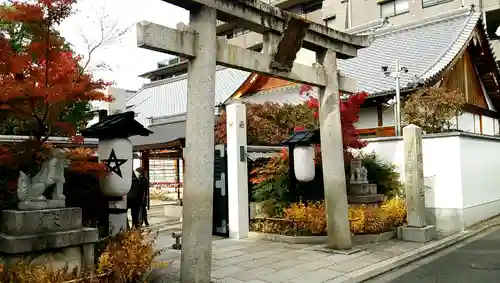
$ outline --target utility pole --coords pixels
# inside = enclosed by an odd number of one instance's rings
[[[391,72],[389,71],[387,66],[382,66],[382,70],[383,70],[385,75],[388,76],[393,77],[395,80],[395,89],[396,95],[395,99],[396,101],[395,116],[394,120],[395,124],[396,136],[402,136],[401,119],[401,105],[400,84],[401,72],[408,73],[408,69],[406,67],[400,66],[399,60],[397,58],[395,61],[395,72]]]

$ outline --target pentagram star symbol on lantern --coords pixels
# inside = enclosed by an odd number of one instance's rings
[[[113,172],[119,176],[119,177],[123,178],[120,166],[127,162],[127,159],[118,159],[115,153],[114,149],[112,149],[110,155],[108,159],[101,160],[107,165],[107,166],[111,172]],[[115,165],[111,166],[112,162]]]

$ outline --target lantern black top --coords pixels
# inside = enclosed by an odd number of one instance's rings
[[[110,115],[105,117],[97,123],[88,128],[82,130],[81,133],[84,137],[104,139],[127,138],[138,135],[143,136],[148,136],[153,133],[153,132],[144,127],[142,124],[135,120],[135,114],[132,110],[128,112],[121,113]]]
[[[283,145],[291,145],[302,146],[315,144],[319,144],[320,142],[320,134],[319,127],[318,129],[310,130],[302,130],[294,132],[292,135],[281,143]]]

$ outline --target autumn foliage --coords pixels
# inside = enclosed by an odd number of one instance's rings
[[[316,120],[313,116],[313,112],[308,108],[306,104],[301,104],[297,105],[287,104],[281,105],[277,103],[266,103],[262,104],[246,104],[247,118],[247,143],[251,145],[279,145],[283,140],[289,136],[293,129],[297,127],[310,128],[315,128],[317,124]],[[226,143],[226,114],[223,112],[215,128],[215,142],[221,144]]]
[[[305,103],[296,105],[288,104],[269,103],[261,104],[247,104],[247,143],[250,145],[278,145],[288,137],[296,130],[313,129],[319,127],[318,117],[319,105],[318,100],[314,97],[310,95],[311,87],[307,86],[302,86],[299,94],[308,98]],[[359,120],[358,114],[361,106],[368,95],[364,91],[350,96],[345,100],[340,102],[343,143],[346,162],[350,156],[349,148],[358,149],[364,147],[365,143],[360,139],[355,127],[355,123]],[[223,112],[215,128],[215,138],[217,143],[226,143],[226,116]]]
[[[458,91],[441,88],[430,87],[422,89],[411,95],[405,103],[403,111],[404,119],[407,124],[413,124],[422,128],[425,133],[437,133],[442,132],[450,128],[452,124],[452,119],[459,116],[463,113],[462,109],[466,102],[464,94]]]
[[[103,91],[109,84],[101,80],[96,80],[82,69],[79,64],[82,58],[73,53],[55,28],[70,14],[75,0],[37,0],[35,1],[11,1],[7,4],[0,6],[0,90],[0,125],[12,120],[21,121],[31,139],[19,152],[11,148],[0,150],[0,160],[17,159],[17,155],[23,154],[28,155],[28,159],[33,160],[33,155],[39,153],[50,136],[56,135],[74,138],[81,127],[85,125],[83,117],[74,115],[76,109],[84,107],[90,101],[112,101],[111,97],[106,95]]]
[[[97,100],[108,101],[112,99],[101,92],[108,84],[99,80],[93,80],[90,74],[86,74],[79,66],[80,57],[69,50],[65,41],[55,29],[58,24],[71,13],[71,7],[75,0],[39,0],[34,3],[27,3],[15,2],[0,9],[0,17],[4,27],[0,36],[0,87],[2,91],[0,95],[0,109],[8,112],[19,119],[32,121],[34,126],[31,130],[33,137],[40,140],[46,138],[56,131],[72,136],[76,134],[77,128],[68,122],[61,122],[61,117],[73,103],[78,102]]]
[[[350,148],[355,149],[359,149],[364,147],[366,143],[360,140],[358,132],[356,131],[355,124],[359,119],[358,113],[368,94],[365,92],[358,92],[344,100],[340,100],[340,107],[342,131],[344,150],[345,151]],[[319,100],[309,95],[312,90],[312,87],[307,85],[303,85],[300,90],[300,95],[306,95],[310,98],[307,103],[308,107],[313,110],[314,117],[319,118]]]

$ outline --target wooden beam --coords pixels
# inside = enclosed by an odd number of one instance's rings
[[[251,30],[258,33],[271,32],[283,34],[288,18],[297,16],[266,3],[260,1],[218,0],[162,0],[165,2],[190,10],[197,9],[201,4],[216,9],[218,19],[228,23],[237,22],[239,27]],[[315,51],[319,51],[323,49],[329,49],[339,53],[338,58],[351,58],[357,56],[357,49],[369,46],[370,36],[362,35],[352,35],[332,29],[316,23],[312,22],[306,33],[304,39],[304,48]]]
[[[276,71],[270,68],[270,64],[273,59],[271,55],[265,54],[228,44],[225,39],[218,40],[217,61],[219,65],[275,77],[298,83],[308,84],[313,86],[320,87],[325,86],[325,79],[323,69],[317,65],[313,67],[295,63],[290,73]],[[194,58],[194,47],[196,36],[193,32],[187,31],[180,31],[149,22],[141,22],[137,24],[137,45],[142,48],[175,55],[181,55],[190,58]],[[352,93],[356,92],[356,81],[350,78],[343,76],[339,76],[339,86],[341,90]]]
[[[293,63],[297,57],[297,53],[301,50],[304,37],[307,30],[310,25],[310,23],[304,19],[300,18],[291,18],[287,23],[284,33],[287,36],[281,36],[281,39],[279,41],[275,50],[268,54],[272,55],[274,60],[271,63],[270,67],[275,70],[278,70],[288,72],[293,68]]]
[[[377,121],[378,127],[382,127],[383,125],[383,108],[381,104],[379,104],[379,106],[378,104],[376,108],[377,110]]]
[[[468,103],[466,103],[463,108],[464,111],[467,112],[475,114],[489,117],[497,119],[500,118],[500,113],[495,111],[494,111]]]

